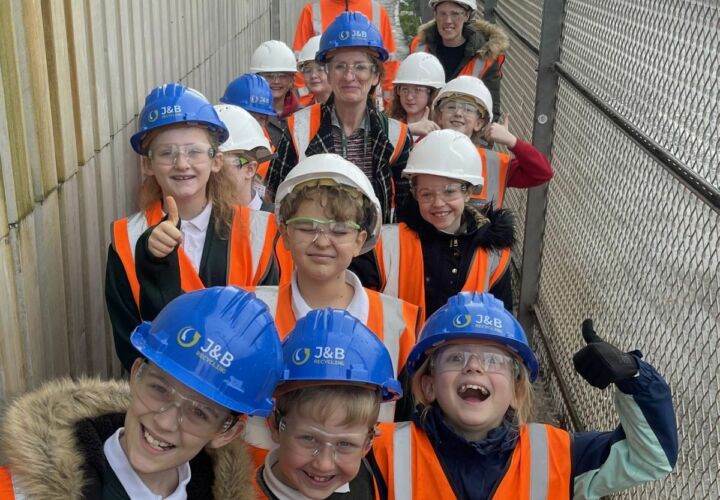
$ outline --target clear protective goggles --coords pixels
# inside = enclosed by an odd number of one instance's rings
[[[148,157],[157,164],[166,165],[175,165],[178,159],[181,155],[191,164],[197,164],[206,162],[215,157],[216,151],[214,147],[209,144],[204,144],[199,143],[195,144],[178,145],[176,144],[159,144],[151,148],[148,152]]]
[[[229,410],[213,403],[204,403],[183,395],[169,381],[170,377],[161,370],[145,361],[140,367],[136,375],[134,390],[139,399],[150,411],[161,414],[173,408],[177,409],[177,420],[179,428],[188,433],[198,437],[210,437],[218,433],[224,432],[234,424],[236,419]]]
[[[310,243],[315,243],[321,233],[329,240],[336,243],[348,243],[356,239],[361,226],[353,221],[320,220],[309,217],[294,217],[286,220],[285,225],[291,229],[293,234],[304,240],[311,240]]]
[[[495,347],[478,344],[451,344],[440,347],[431,354],[431,368],[434,373],[441,373],[453,371],[461,372],[467,369],[478,369],[485,373],[507,374],[516,377],[519,373],[519,365],[516,359]]]
[[[308,459],[318,457],[327,449],[331,450],[333,460],[337,463],[353,461],[363,456],[369,447],[375,434],[374,428],[366,433],[328,433],[314,426],[295,426],[292,421],[282,417],[279,421],[278,430],[288,439],[287,443],[295,452],[304,456]]]
[[[444,202],[450,202],[462,198],[468,191],[467,185],[462,183],[449,183],[440,189],[434,190],[427,188],[421,188],[413,187],[411,191],[415,199],[421,204],[431,204],[439,197]]]
[[[465,101],[453,99],[445,99],[440,104],[439,108],[442,113],[451,114],[459,113],[465,116],[475,113],[482,119],[486,118],[488,115],[475,104]]]

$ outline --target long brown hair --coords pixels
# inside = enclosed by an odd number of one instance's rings
[[[234,210],[234,206],[237,202],[238,191],[236,179],[225,166],[222,161],[220,171],[210,173],[206,189],[206,196],[213,206],[214,224],[214,230],[221,239],[228,239],[232,225]],[[157,201],[163,201],[163,194],[160,186],[154,176],[149,176],[144,179],[140,192],[139,200],[140,210],[144,211]],[[219,143],[216,136],[206,129],[210,143],[217,152]],[[142,157],[141,161],[146,162],[152,161],[147,157]],[[149,144],[156,134],[147,138]]]
[[[391,102],[387,113],[389,117],[396,119],[405,123],[407,123],[407,114],[401,104],[399,95],[397,91],[397,86],[394,87],[393,94],[393,98]],[[432,103],[440,89],[431,88],[432,90],[428,97],[427,107],[432,109]],[[429,116],[429,119],[434,119],[432,111]]]

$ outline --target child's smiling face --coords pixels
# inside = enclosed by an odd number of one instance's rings
[[[495,355],[514,357],[499,344],[488,342],[479,342],[469,343],[465,341],[461,344],[451,343],[438,350],[444,355],[467,352],[475,355],[466,355],[467,361],[462,368],[443,370],[437,369],[439,361],[436,353],[432,362],[434,366],[428,374],[422,375],[421,385],[424,396],[430,402],[437,401],[446,418],[455,430],[469,441],[475,441],[485,438],[490,430],[499,426],[510,407],[516,407],[514,393],[515,387],[512,364],[496,369],[484,370],[480,358],[485,352]]]

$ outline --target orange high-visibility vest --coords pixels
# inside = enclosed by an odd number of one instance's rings
[[[8,468],[0,465],[0,499],[5,500],[14,500],[15,498],[12,476]]]
[[[571,440],[568,432],[549,425],[533,423],[519,427],[519,437],[508,468],[492,496],[492,500],[519,500],[539,498],[557,500],[569,500],[571,476]],[[387,484],[389,500],[432,500],[457,498],[440,463],[429,439],[423,430],[410,422],[394,424],[380,424],[380,433],[373,442],[373,453]]]
[[[502,208],[511,158],[509,154],[495,152],[495,151],[478,146],[477,149],[481,159],[481,170],[484,181],[482,189],[479,193],[471,193],[470,200],[476,207],[481,207],[491,202],[496,209]]]
[[[381,235],[374,249],[380,276],[380,289],[384,293],[419,306],[424,319],[425,308],[424,261],[420,239],[417,234],[404,223],[388,224],[382,226]],[[509,263],[512,249],[490,250],[478,247],[475,251],[462,291],[479,292],[486,292],[501,278]]]
[[[321,122],[321,104],[317,103],[296,112],[287,119],[287,124],[293,144],[298,158],[298,162],[306,158],[306,151],[309,144],[320,128]],[[388,125],[387,136],[394,149],[393,153],[390,159],[390,164],[394,163],[402,151],[407,137],[407,124],[388,117]]]
[[[466,65],[462,67],[456,76],[473,76],[482,79],[493,64],[496,61],[499,67],[504,63],[505,57],[504,55],[499,55],[496,59],[488,58],[481,60],[477,57],[473,57]],[[421,41],[418,35],[416,35],[410,45],[410,53],[421,52],[430,52],[430,48],[429,45]],[[451,77],[451,75],[446,75],[447,79]]]
[[[411,304],[368,289],[364,289],[369,301],[369,312],[366,326],[382,341],[388,350],[393,364],[393,371],[396,376],[404,369],[407,358],[415,342],[415,334],[418,323],[418,308]],[[292,306],[292,286],[288,284],[277,287],[265,286],[258,287],[253,290],[257,297],[266,303],[275,321],[276,327],[281,340],[285,338],[295,326],[296,320]],[[248,445],[256,466],[261,465],[268,450],[274,447],[265,418],[249,417],[242,437]],[[380,421],[393,422],[395,403],[382,403],[379,417]]]
[[[278,229],[274,216],[266,212],[252,210],[246,207],[235,206],[229,245],[229,252],[227,270],[227,284],[240,286],[257,285],[265,277],[273,258]],[[112,223],[112,244],[122,263],[130,285],[134,300],[139,310],[140,286],[135,269],[135,246],[140,236],[150,227],[159,223],[164,216],[159,199],[144,212],[139,212],[130,217],[117,220]],[[181,246],[177,249],[182,289],[186,292],[206,288],[189,258]]]
[[[358,11],[363,13],[379,31],[383,39],[383,44],[389,55],[389,59],[384,63],[385,73],[382,84],[383,96],[386,106],[391,101],[393,90],[393,84],[399,65],[396,55],[396,45],[389,16],[384,7],[374,0],[349,0],[348,9],[352,11]],[[314,36],[321,35],[332,21],[345,10],[346,6],[345,0],[313,0],[304,6],[299,16],[293,46],[297,58],[306,42]],[[309,94],[301,72],[296,72],[295,85],[301,98]]]

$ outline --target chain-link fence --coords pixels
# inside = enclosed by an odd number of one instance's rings
[[[624,493],[621,498],[720,498],[720,407],[717,400],[720,389],[718,339],[720,335],[719,208],[720,89],[718,78],[720,43],[720,11],[716,2],[584,1],[559,1],[564,11],[561,56],[555,70],[558,77],[551,156],[556,175],[549,188],[541,274],[534,314],[536,318],[535,347],[543,364],[545,385],[563,423],[570,429],[611,429],[618,423],[609,392],[589,387],[573,370],[571,357],[582,345],[579,325],[584,317],[594,317],[598,332],[623,349],[639,348],[667,379],[673,390],[681,443],[677,470],[667,478]],[[503,68],[503,111],[511,113],[511,130],[527,140],[540,122],[535,106],[538,63],[542,43],[553,42],[542,26],[544,1],[498,0],[494,11],[496,22],[510,33],[511,45]],[[508,203],[517,213],[521,237],[515,251],[516,270],[522,275],[523,252],[539,251],[522,245],[543,228],[524,227],[528,212],[535,209],[523,192],[510,190]]]

